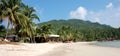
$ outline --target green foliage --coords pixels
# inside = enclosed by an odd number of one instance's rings
[[[12,0],[0,0],[0,6],[1,4],[0,9],[0,20],[4,21],[2,20],[6,19],[7,16],[8,20],[8,24],[6,33],[6,37],[7,37],[8,29],[10,25],[13,25],[16,32],[16,34],[23,34],[29,37],[33,37],[34,34],[35,36],[34,22],[33,21],[34,19],[38,19],[39,20],[38,16],[35,14],[34,15],[35,9],[32,8],[34,7],[30,7],[26,5],[20,0],[14,0],[16,1]]]
[[[72,35],[70,31],[68,30],[72,29],[68,26],[65,26],[61,27],[58,31],[59,36],[60,34],[60,39],[64,41],[65,40],[70,40],[72,37]]]
[[[18,41],[25,43],[29,43],[30,42],[30,38],[28,37],[23,37],[18,39],[20,40]]]
[[[0,37],[4,37],[5,35],[5,27],[2,25],[0,25]]]
[[[5,19],[9,20],[8,21],[6,32],[6,39],[7,37],[9,29],[8,31],[8,29],[10,25],[14,26],[15,34],[18,35],[20,36],[18,37],[34,37],[36,35],[36,31],[34,22],[33,21],[34,19],[38,19],[39,21],[39,17],[34,13],[35,11],[36,10],[32,7],[30,7],[26,5],[21,1],[23,0],[0,0],[0,23]]]
[[[52,26],[50,30],[52,30],[50,31],[56,34],[59,34],[60,36],[60,38],[63,42],[65,40],[80,41],[86,41],[101,40],[108,40],[112,38],[116,39],[120,39],[120,33],[119,35],[120,31],[120,27],[119,29],[115,28],[112,27],[108,25],[104,25],[97,23],[93,23],[89,21],[85,21],[76,19],[72,19],[68,20],[54,20],[47,22],[39,24],[38,25],[39,27],[44,24],[52,24]]]
[[[41,37],[45,37],[45,39],[48,35],[49,34],[51,33],[51,29],[50,31],[52,25],[50,24],[45,24],[41,25],[39,28],[38,26],[36,30],[37,32],[38,37],[40,34]]]

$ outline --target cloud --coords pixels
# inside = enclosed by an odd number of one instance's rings
[[[106,8],[112,8],[113,6],[112,2],[111,4],[110,2],[107,6],[106,4]]]
[[[98,10],[99,11],[93,11],[87,10],[87,9],[83,7],[79,7],[75,10],[70,12],[70,17],[73,18],[77,19],[88,20],[92,22],[100,22],[98,23],[109,25],[116,28],[120,27],[120,6],[115,7],[114,8],[112,3],[108,3],[110,4],[106,5],[106,8]]]
[[[78,7],[77,10],[73,11],[70,12],[70,16],[71,18],[82,19],[84,20],[85,19],[87,14],[87,10],[83,7]]]
[[[100,10],[96,12],[92,11],[91,13],[89,10],[87,17],[88,18],[90,19],[87,19],[93,22],[98,22],[102,24],[104,24],[111,25],[111,26],[116,28],[120,27],[120,7],[115,7],[111,9],[106,9]]]
[[[87,17],[86,21],[87,20],[88,20],[92,22],[99,22],[100,24],[101,20],[100,21],[101,16],[100,18],[101,13],[93,12],[94,11],[89,11]]]

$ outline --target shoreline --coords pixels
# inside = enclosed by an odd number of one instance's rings
[[[89,45],[101,46],[102,47],[120,48],[120,45],[119,44],[120,44],[120,40],[114,40],[114,41],[102,41],[102,42],[99,42],[99,41],[93,41],[93,42],[91,42]],[[117,44],[116,44],[117,41]],[[115,43],[114,43],[115,42]],[[117,45],[118,44],[118,45]]]
[[[93,45],[88,45],[91,43],[96,43],[94,42],[77,42],[75,43],[65,43],[64,46],[57,48],[55,49],[57,50],[54,50],[48,53],[47,53],[39,56],[120,56],[119,51],[120,53],[120,48],[108,47],[99,46]]]

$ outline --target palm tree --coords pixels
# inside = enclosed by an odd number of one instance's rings
[[[31,39],[32,38],[36,35],[35,22],[34,24],[33,20],[36,19],[40,21],[39,17],[35,14],[34,15],[35,9],[33,7],[29,7],[23,4],[22,7],[24,8],[22,12],[27,18],[28,16],[28,19],[26,27],[22,27],[20,31],[18,32],[21,33],[25,33],[27,37],[28,35]],[[34,41],[33,40],[33,42],[34,42]]]
[[[26,27],[28,21],[28,17],[27,17],[23,14],[21,12],[23,8],[20,6],[24,3],[21,2],[21,0],[1,0],[0,2],[2,3],[0,5],[2,5],[0,14],[2,19],[5,19],[3,18],[8,17],[8,24],[6,34],[6,39],[7,37],[8,29],[10,24],[13,24],[14,28],[15,30],[16,28],[16,32],[17,31],[19,27]]]
[[[46,38],[49,33],[50,35],[51,30],[50,29],[52,25],[50,24],[45,24],[43,25],[39,28],[37,29],[37,33],[40,33],[38,35],[42,36],[40,37],[45,37]]]
[[[61,40],[64,41],[72,40],[73,36],[72,31],[71,33],[72,29],[69,27],[71,26],[63,26],[58,30],[58,34],[61,36]]]
[[[13,25],[16,32],[16,34],[20,33],[24,33],[23,34],[25,33],[26,36],[33,37],[35,34],[35,29],[34,28],[35,24],[33,22],[34,19],[38,19],[39,21],[39,18],[36,14],[32,13],[36,11],[32,8],[34,7],[29,7],[22,3],[21,0],[0,0],[0,19],[1,21],[5,19],[6,19],[6,16],[8,20],[8,24],[6,32],[6,37],[4,38],[7,38],[8,30],[8,29],[11,23]]]

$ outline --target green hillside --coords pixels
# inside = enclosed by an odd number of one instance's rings
[[[63,40],[63,38],[66,39],[71,39],[75,40],[77,37],[77,40],[87,41],[98,40],[106,40],[111,38],[118,39],[119,39],[119,33],[120,31],[119,30],[108,25],[98,24],[100,23],[94,23],[89,21],[85,21],[77,19],[72,19],[68,20],[54,20],[38,24],[39,28],[40,27],[43,25],[48,25],[46,24],[51,25],[50,29],[49,27],[51,34],[57,34],[61,35],[61,39]]]
[[[77,29],[82,30],[86,29],[84,30],[91,29],[102,29],[113,28],[108,25],[102,25],[98,23],[93,23],[89,21],[85,21],[77,19],[71,19],[69,20],[54,20],[46,22],[39,24],[40,25],[48,24],[52,24],[52,29],[56,30],[62,27],[63,26],[69,26],[73,28],[71,29]]]

